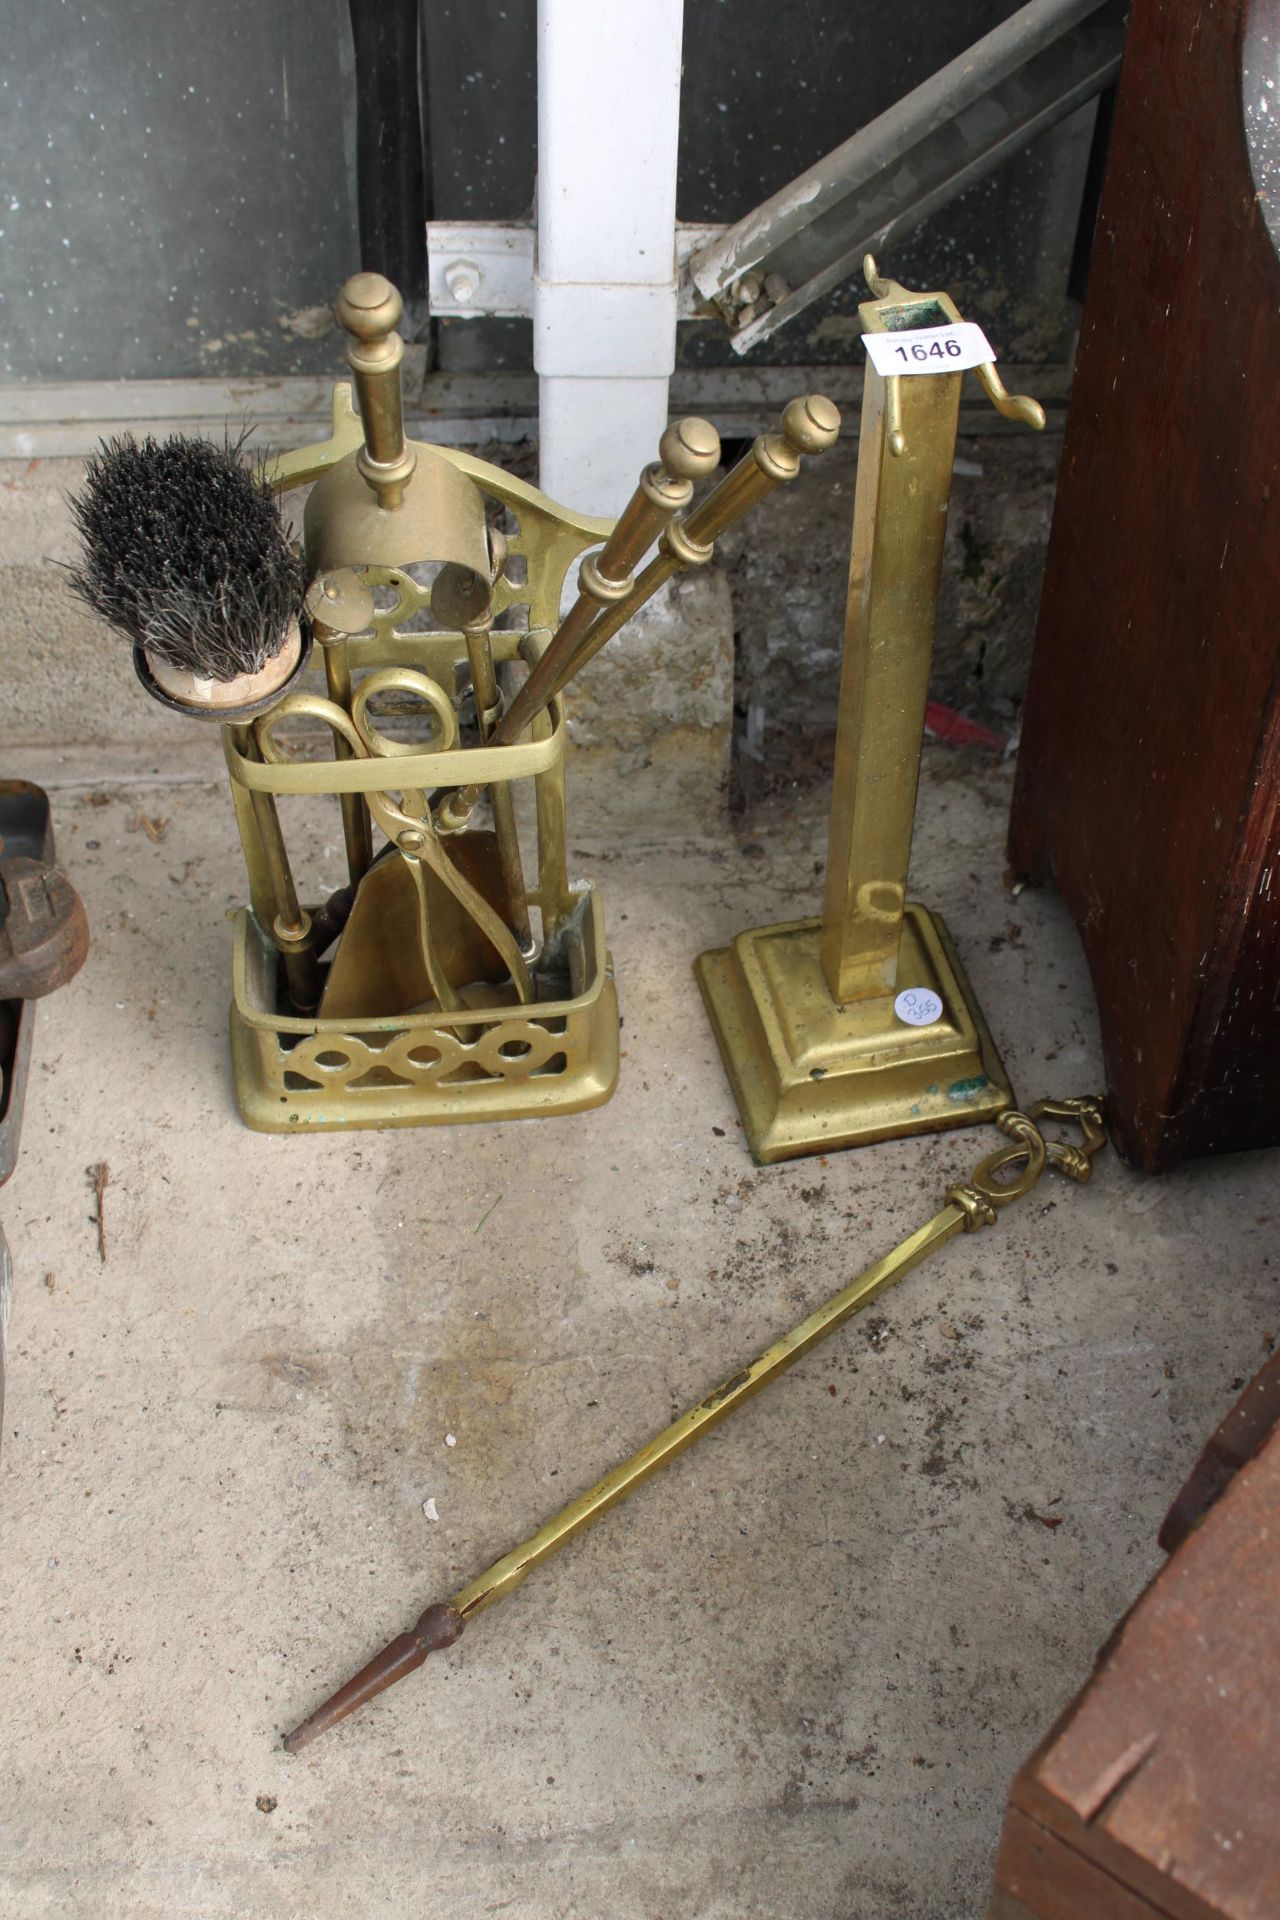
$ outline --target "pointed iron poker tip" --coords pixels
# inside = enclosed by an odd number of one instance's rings
[[[293,1754],[386,1689],[418,1668],[430,1653],[448,1647],[463,1633],[464,1618],[448,1603],[429,1606],[411,1630],[396,1637],[342,1687],[283,1739],[283,1750]]]

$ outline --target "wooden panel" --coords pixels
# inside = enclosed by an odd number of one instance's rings
[[[1165,1911],[1136,1895],[1094,1863],[1012,1806],[1005,1822],[995,1874],[998,1895],[1005,1897],[1006,1905],[993,1904],[988,1920],[1016,1920],[1080,1920],[1087,1915],[1090,1920],[1164,1920]]]
[[[1242,1465],[1257,1453],[1280,1421],[1280,1353],[1275,1354],[1258,1373],[1212,1435],[1184,1485],[1170,1507],[1157,1537],[1164,1552],[1173,1553],[1205,1515]]]
[[[1010,840],[1012,872],[1055,880],[1080,927],[1098,998],[1115,1138],[1127,1159],[1156,1170],[1187,1154],[1280,1141],[1280,386],[1280,265],[1267,223],[1266,140],[1280,0],[1206,0],[1195,6],[1135,0],[1094,252],[1021,748]]]
[[[1033,1857],[1015,1811],[1064,1847],[1073,1872],[1076,1855],[1172,1920],[1272,1920],[1280,1910],[1280,1702],[1274,1682],[1280,1656],[1280,1437],[1276,1433],[1237,1473],[1200,1527],[1190,1535],[1135,1607],[1101,1659],[1097,1673],[1014,1783],[1006,1830],[1020,1879],[998,1870],[998,1884],[1021,1897],[1034,1913],[1057,1918],[1052,1874],[1037,1888],[1030,1866],[1061,1871],[1064,1857],[1046,1846]]]

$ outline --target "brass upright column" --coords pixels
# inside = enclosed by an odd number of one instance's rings
[[[866,365],[823,917],[743,932],[730,947],[700,955],[697,972],[754,1157],[764,1162],[880,1139],[986,1121],[1012,1104],[1012,1091],[942,919],[905,898],[962,378],[952,361],[973,364],[951,332],[912,350],[900,377]],[[920,336],[922,330],[964,327],[946,294],[916,294],[879,277],[870,258],[865,269],[876,299],[859,307],[865,332]],[[1034,401],[1007,396],[989,361],[974,368],[1000,412],[1040,427],[1044,416]]]

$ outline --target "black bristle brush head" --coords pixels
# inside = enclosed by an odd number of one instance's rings
[[[273,490],[244,454],[244,435],[234,441],[228,436],[222,445],[196,438],[113,438],[87,461],[84,489],[69,502],[83,548],[80,564],[69,569],[70,586],[86,604],[155,659],[220,683],[260,671],[279,653],[298,619],[305,585],[303,561],[290,544]]]

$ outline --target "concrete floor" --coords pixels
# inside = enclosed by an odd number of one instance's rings
[[[927,1215],[993,1139],[963,1132],[759,1171],[749,1163],[688,963],[744,925],[814,909],[824,830],[820,792],[730,828],[656,841],[575,786],[575,869],[602,882],[625,1020],[622,1085],[599,1113],[515,1127],[275,1139],[249,1134],[231,1110],[225,1040],[230,906],[242,892],[228,800],[204,741],[184,756],[10,754],[8,766],[54,788],[62,857],[85,895],[95,941],[85,972],[41,1011],[20,1169],[0,1201],[17,1273],[0,1490],[7,1573],[0,1611],[7,1730],[0,1810],[0,1911],[35,1916],[509,1916],[511,1920],[943,1920],[982,1914],[1009,1776],[1089,1670],[1094,1650],[1155,1569],[1157,1522],[1207,1434],[1280,1325],[1271,1267],[1280,1155],[1201,1164],[1156,1184],[1105,1158],[1088,1190],[1047,1185],[991,1231],[953,1244],[406,1683],[296,1759],[279,1736],[374,1650]],[[1007,771],[931,749],[917,835],[915,891],[946,913],[1020,1092],[1088,1091],[1100,1080],[1090,992],[1071,928],[1053,897],[1001,892]],[[88,1167],[106,1161],[106,1262],[99,1262]],[[336,884],[340,848],[335,833],[311,846],[313,868]]]

